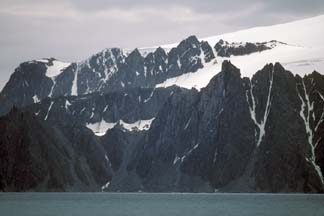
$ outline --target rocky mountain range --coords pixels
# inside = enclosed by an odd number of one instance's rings
[[[254,42],[244,41],[228,42],[225,37],[212,44],[210,40],[200,40],[195,36],[190,36],[172,48],[163,46],[152,49],[136,49],[130,52],[117,48],[106,49],[81,62],[65,63],[52,58],[28,61],[19,65],[0,94],[0,191],[58,191],[185,192],[301,192],[324,193],[324,75],[319,71],[314,71],[304,76],[286,69],[284,63],[270,62],[255,70],[251,76],[245,76],[234,61],[266,55],[281,49],[294,50],[294,46],[278,39]],[[171,80],[184,80],[207,72],[211,78],[203,88],[186,88],[175,81],[174,85],[166,85]]]

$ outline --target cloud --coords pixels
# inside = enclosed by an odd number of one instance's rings
[[[262,4],[265,13],[277,11],[290,13],[290,12],[303,14],[314,13],[318,13],[322,12],[324,8],[324,4],[322,0],[270,0],[225,0],[169,0],[135,0],[94,0],[90,1],[86,0],[68,0],[72,5],[79,10],[89,11],[98,11],[113,7],[117,7],[120,9],[130,9],[147,7],[150,8],[159,8],[162,10],[174,7],[181,7],[190,8],[201,13],[218,13],[226,11],[240,11],[248,9],[252,6],[258,4]]]

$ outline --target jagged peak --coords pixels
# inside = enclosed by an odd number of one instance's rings
[[[274,65],[274,71],[286,71],[284,67],[278,62],[277,61]]]
[[[222,63],[222,72],[234,71],[238,71],[238,72],[240,71],[236,66],[232,64],[230,60],[224,60]]]
[[[129,53],[128,57],[132,57],[135,56],[143,58],[143,57],[141,53],[138,48],[136,48],[131,52]]]
[[[102,50],[91,56],[87,59],[90,59],[94,57],[102,56],[106,56],[108,54],[116,56],[120,55],[123,56],[124,54],[123,55],[123,50],[119,48],[115,47],[111,47],[113,48],[106,48]]]
[[[196,46],[197,46],[201,43],[200,42],[196,36],[194,35],[192,35],[190,36],[185,39],[181,41],[177,47],[186,46],[184,45],[190,44]]]
[[[260,79],[256,77],[264,76],[268,77],[271,72],[273,72],[277,76],[281,77],[285,77],[289,76],[294,77],[292,73],[284,68],[279,62],[274,62],[276,63],[269,63],[264,66],[261,70],[259,70],[253,75],[252,80],[255,79]]]
[[[167,55],[165,51],[162,47],[158,47],[154,52],[155,55],[165,55],[166,56]]]
[[[212,78],[209,83],[205,88],[214,88],[215,85],[218,85],[220,79],[223,83],[224,81],[224,86],[226,89],[229,80],[232,80],[233,77],[234,79],[239,78],[240,80],[241,76],[240,69],[239,69],[234,65],[232,64],[230,60],[224,60],[222,63],[222,67],[221,71]]]

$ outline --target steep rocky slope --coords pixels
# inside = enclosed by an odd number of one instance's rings
[[[324,77],[316,72],[302,79],[285,70],[280,64],[269,64],[255,74],[251,80],[247,78],[241,78],[239,70],[229,62],[225,61],[221,72],[212,79],[208,86],[199,93],[181,94],[175,94],[170,97],[153,122],[150,129],[138,144],[132,160],[127,167],[129,171],[135,170],[141,181],[141,190],[152,191],[212,191],[216,190],[227,191],[292,192],[323,192],[323,163],[322,159],[323,133],[318,132],[323,129],[323,110],[324,102],[322,98],[323,93],[321,85]]]
[[[103,148],[91,131],[83,127],[64,125],[53,125],[38,119],[33,114],[26,112],[20,112],[15,108],[6,116],[0,118],[0,191],[99,191],[106,182],[111,180],[113,173],[108,159]]]

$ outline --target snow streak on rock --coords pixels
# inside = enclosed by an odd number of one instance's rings
[[[69,107],[70,105],[71,107],[71,103],[67,100],[65,102],[65,110],[68,111]]]
[[[213,163],[214,165],[217,159],[218,151],[217,145],[215,148],[213,159]],[[216,117],[217,120],[223,112],[224,110],[224,108],[221,108],[219,112]],[[223,97],[225,97],[226,91],[225,93],[225,88],[223,92]]]
[[[53,94],[53,91],[56,85],[56,82],[55,77],[52,77],[51,79],[53,83],[49,94],[48,93],[48,97],[50,97],[51,98]]]
[[[323,107],[322,113],[315,127],[315,132],[317,132],[318,128],[324,121],[324,109]],[[318,94],[323,102],[324,102],[324,97],[321,93],[317,91]],[[317,142],[318,143],[320,140],[317,141]]]
[[[199,143],[198,143],[195,145],[187,151],[184,153],[180,159],[181,159],[181,163],[196,149],[199,147]]]
[[[174,157],[173,165],[174,165],[181,159],[176,153],[175,159]]]
[[[191,119],[190,117],[186,124],[184,128],[185,131],[189,126],[191,121]]]
[[[258,127],[259,131],[257,142],[257,147],[259,147],[263,138],[264,137],[266,132],[265,129],[265,128],[269,113],[270,113],[271,101],[271,95],[273,83],[273,79],[274,67],[273,67],[271,72],[270,73],[270,77],[268,93],[267,98],[266,108],[265,109],[264,114],[260,122],[259,123],[256,117],[256,107],[255,98],[253,94],[253,85],[251,81],[251,83],[250,90],[246,92],[246,98],[249,105],[249,109],[251,117],[251,118],[257,127]],[[252,104],[249,103],[249,99],[248,94],[250,94]],[[257,133],[256,131],[256,135],[257,137]]]
[[[320,140],[318,140],[315,144],[314,141],[314,132],[311,128],[310,123],[312,117],[314,121],[315,119],[314,112],[313,107],[314,109],[314,103],[310,101],[308,93],[307,93],[304,81],[302,79],[302,87],[305,98],[302,97],[297,86],[296,87],[298,96],[301,102],[301,108],[300,115],[304,122],[305,128],[308,137],[308,141],[310,148],[311,152],[310,150],[311,155],[308,157],[306,157],[306,161],[307,161],[312,164],[314,168],[321,180],[322,184],[324,184],[324,180],[322,172],[320,166],[316,164],[316,155],[315,151],[318,144]],[[323,112],[322,115],[319,121],[320,124],[323,114]],[[315,133],[316,131],[318,126],[315,127]],[[299,85],[301,84],[296,84]]]
[[[47,113],[44,119],[45,120],[49,119],[48,118],[48,116],[52,107],[54,103],[54,101],[51,101],[51,102],[48,109]]]
[[[74,73],[74,78],[71,89],[71,95],[73,95],[77,96],[78,94],[78,88],[77,83],[78,75],[79,65],[80,64],[76,63],[75,74]]]

